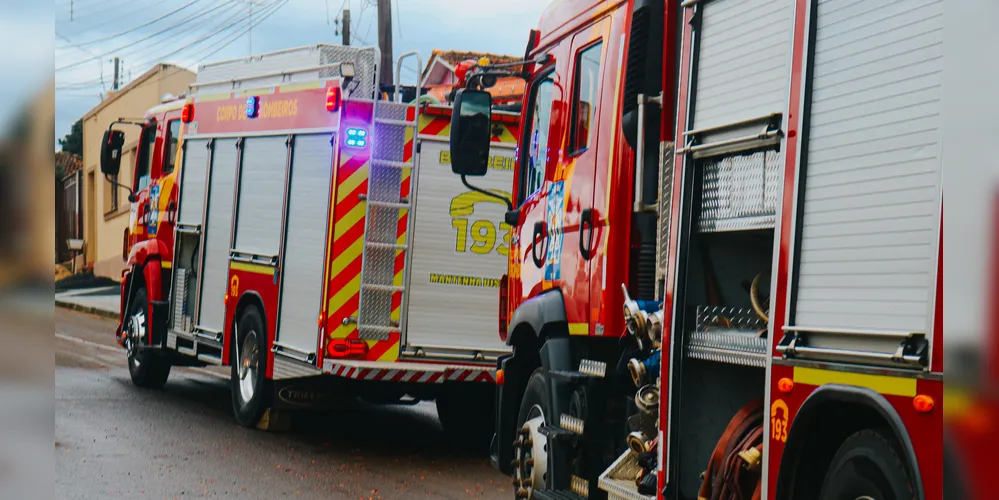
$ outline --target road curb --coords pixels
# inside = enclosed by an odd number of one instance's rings
[[[54,304],[58,307],[95,315],[105,318],[112,319],[118,319],[118,313],[113,311],[106,310],[91,306],[87,306],[80,304],[57,299],[56,299]]]

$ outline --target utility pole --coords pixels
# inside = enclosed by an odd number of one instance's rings
[[[378,43],[381,54],[380,69],[380,85],[388,86],[393,84],[393,71],[392,66],[393,62],[392,33],[392,25],[391,0],[377,0],[378,28]]]
[[[245,2],[249,4],[248,28],[247,30],[248,44],[248,56],[253,54],[252,44],[253,10],[254,5],[259,5],[261,2],[261,0],[239,0],[237,1]]]
[[[114,76],[112,84],[112,90],[118,90],[119,86],[120,78],[120,60],[117,56],[113,58],[114,68]]]
[[[350,24],[351,20],[350,15],[350,11],[349,7],[345,7],[343,11],[343,17],[341,35],[342,33],[342,45],[346,46],[350,46]]]

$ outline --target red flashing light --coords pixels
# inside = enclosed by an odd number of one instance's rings
[[[333,358],[360,357],[366,355],[368,347],[365,341],[358,339],[331,339],[328,344],[327,349],[328,354]]]
[[[183,106],[181,114],[181,119],[183,123],[189,123],[193,121],[194,115],[194,108],[193,103],[188,103]]]
[[[335,112],[339,110],[342,103],[342,89],[338,86],[332,86],[327,89],[326,96],[326,110],[329,112]]]
[[[463,88],[466,82],[466,78],[467,72],[477,64],[475,60],[466,60],[460,62],[456,64],[454,72],[456,77],[458,80],[458,85]]]

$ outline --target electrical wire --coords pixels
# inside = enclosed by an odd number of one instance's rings
[[[73,63],[57,68],[56,71],[62,71],[73,68],[86,63],[100,58],[107,57],[111,55],[122,51],[128,48],[133,48],[140,43],[148,41],[155,37],[163,34],[184,24],[197,17],[193,15],[184,21],[156,32],[134,41],[101,54],[100,56],[90,58],[77,61]],[[237,23],[241,20],[246,20],[249,14],[236,21],[229,26],[231,26]],[[209,10],[213,11],[227,4],[222,4]],[[213,36],[218,33],[214,33],[209,36]],[[199,38],[199,42],[204,40]],[[288,1],[286,0],[276,0],[279,1]]]
[[[223,38],[220,45],[216,47],[210,52],[200,57],[194,62],[199,62],[211,56],[230,45],[271,16],[278,10],[291,0],[279,0],[266,6],[262,11],[258,12],[253,24],[244,28],[228,38]],[[248,16],[230,23],[178,49],[158,57],[160,61],[178,54],[188,49],[201,44],[232,28],[248,17]]]
[[[186,41],[189,37],[185,35],[199,32],[218,33],[226,30],[248,18],[248,14],[243,11],[238,3],[231,3],[217,16],[205,17],[177,32],[172,37],[172,41]],[[156,55],[140,60],[139,64],[132,64],[133,67],[143,67],[161,61],[164,56]],[[158,46],[163,49],[184,48],[192,46],[192,42],[181,45],[166,43]],[[145,48],[139,51],[149,53]]]
[[[252,28],[257,26],[279,10],[291,0],[279,0],[279,2],[275,4],[271,11],[266,13],[264,16],[231,39],[197,61],[200,62],[220,51],[238,39],[244,34],[250,31]]]
[[[180,12],[204,0],[192,0],[187,3],[169,12],[144,23],[133,27],[125,31],[120,32],[116,34],[103,37],[87,41],[74,43],[75,46],[87,46],[104,41],[111,40],[133,32],[145,27],[149,26],[155,23]]]

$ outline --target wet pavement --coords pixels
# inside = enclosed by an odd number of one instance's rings
[[[359,403],[332,414],[308,414],[296,419],[289,432],[269,432],[240,428],[232,418],[229,390],[223,369],[174,368],[163,391],[144,390],[131,385],[123,351],[114,344],[112,320],[58,308],[55,312],[56,353],[55,404],[56,498],[76,499],[135,498],[217,498],[415,499],[512,498],[511,480],[490,468],[485,450],[470,450],[446,439],[438,423],[432,402],[411,406],[375,406]]]

